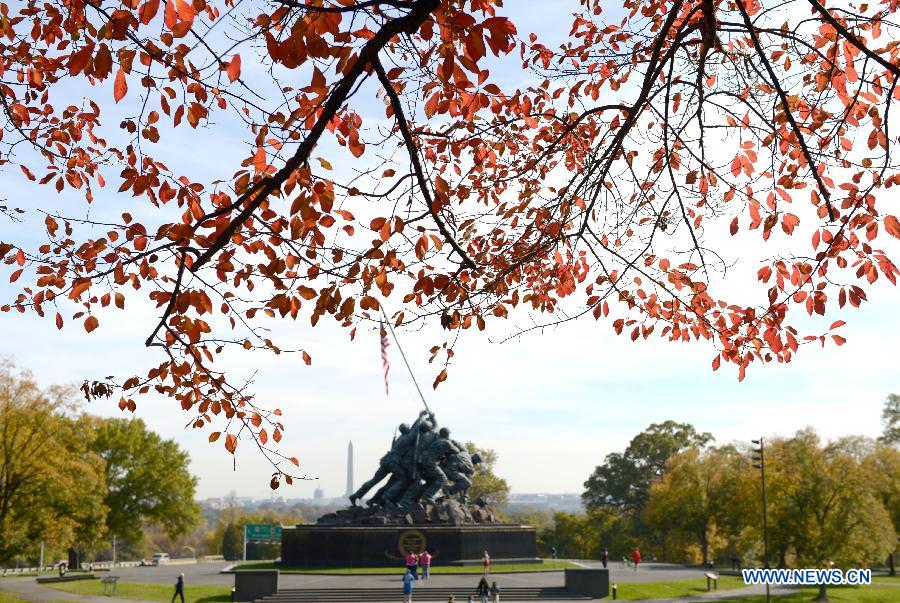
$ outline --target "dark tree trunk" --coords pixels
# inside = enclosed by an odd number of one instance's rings
[[[827,593],[827,585],[823,583],[819,585],[819,590],[818,594],[814,600],[818,602],[827,602],[829,601]]]
[[[894,576],[896,575],[895,569],[894,558],[894,554],[895,553],[891,552],[888,559],[889,565],[889,575]]]
[[[72,570],[79,569],[79,551],[73,547],[68,549],[68,569]]]

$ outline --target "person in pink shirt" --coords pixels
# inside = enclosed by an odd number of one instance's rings
[[[487,550],[484,550],[482,559],[483,563],[484,573],[485,576],[489,574],[491,561],[490,556]]]
[[[418,561],[418,557],[414,551],[410,551],[405,557],[405,561],[406,567],[408,571],[414,578],[416,581],[418,578],[417,569]]]
[[[420,554],[418,560],[419,564],[422,568],[422,576],[423,580],[428,580],[430,573],[430,568],[432,557],[426,549]]]

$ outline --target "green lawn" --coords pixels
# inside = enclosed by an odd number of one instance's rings
[[[833,603],[881,603],[900,602],[900,577],[873,577],[873,584],[869,586],[852,586],[828,587],[828,598]],[[811,601],[818,595],[818,589],[814,587],[803,587],[788,595],[773,596],[771,600],[781,603],[806,603]],[[764,603],[765,596],[747,596],[722,599],[718,599],[717,603]]]
[[[119,581],[115,597],[119,598],[170,603],[175,585],[128,582]],[[185,589],[185,600],[189,603],[209,603],[230,602],[230,586],[187,585]],[[71,593],[85,595],[103,595],[103,584],[98,580],[86,580],[82,581],[56,583],[45,586]]]
[[[651,583],[618,583],[617,588],[617,599],[622,600],[635,600],[661,598],[670,598],[692,596],[706,593],[706,578],[693,578],[689,579]],[[724,590],[744,587],[745,585],[742,578],[733,576],[721,576],[718,582],[718,590]]]
[[[280,566],[268,561],[258,563],[244,563],[236,565],[234,569],[279,569],[281,573],[292,574],[327,574],[336,575],[355,574],[364,575],[369,574],[373,575],[403,573],[405,567],[401,565],[386,567],[365,567],[331,568],[295,566]],[[580,566],[566,560],[559,560],[555,562],[551,560],[541,564],[499,565],[492,566],[491,573],[496,574],[541,571],[556,571],[568,568],[576,568]],[[438,565],[431,568],[431,574],[479,574],[483,573],[482,565],[472,566],[442,566]]]

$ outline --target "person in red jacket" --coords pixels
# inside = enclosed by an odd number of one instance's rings
[[[635,547],[631,554],[631,559],[633,563],[634,567],[634,571],[637,571],[639,563],[641,562],[641,556],[639,548]]]

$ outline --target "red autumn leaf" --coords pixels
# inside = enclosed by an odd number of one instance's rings
[[[96,329],[99,325],[99,322],[97,318],[93,316],[89,316],[84,322],[84,326],[85,330],[89,333]]]
[[[253,162],[254,168],[257,173],[261,173],[265,170],[267,166],[266,159],[266,152],[262,147],[258,147],[254,153]]]
[[[80,49],[71,55],[68,62],[68,66],[70,75],[76,75],[82,71],[87,65],[92,56],[94,45],[91,43],[85,45]]]
[[[227,434],[225,440],[225,448],[229,453],[234,454],[238,443],[237,437],[233,434]]]
[[[126,75],[124,69],[120,67],[116,75],[114,85],[114,98],[117,103],[126,95],[128,89],[126,79]]]
[[[160,0],[146,0],[140,7],[138,11],[138,16],[141,24],[146,25],[150,23],[158,11],[160,3]]]
[[[782,228],[784,232],[788,234],[792,234],[794,229],[800,222],[799,217],[794,214],[790,213],[785,213],[782,219]]]
[[[437,376],[433,383],[433,389],[437,389],[439,384],[447,379],[447,373],[446,369],[442,369]]]
[[[233,82],[239,79],[241,70],[241,58],[239,54],[235,54],[232,58],[227,67],[227,74],[230,82]]]
[[[896,238],[900,238],[900,221],[898,221],[898,218],[892,215],[887,215],[884,219],[883,223],[887,232]]]
[[[170,31],[174,28],[178,20],[178,14],[176,9],[175,0],[167,0],[166,6],[164,10],[164,24]]]
[[[192,23],[194,18],[197,13],[192,4],[187,2],[184,0],[176,0],[176,6],[179,19],[190,24]]]

